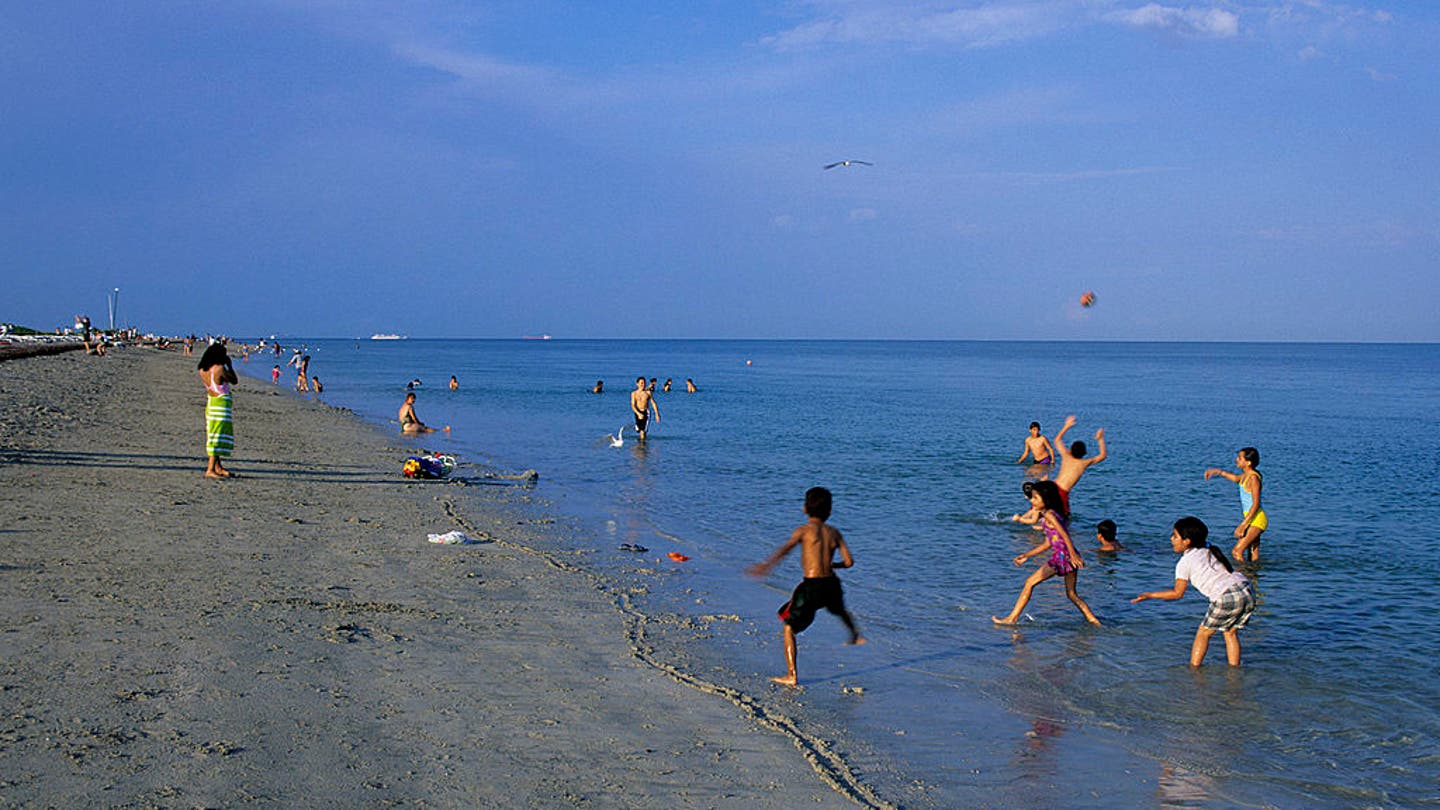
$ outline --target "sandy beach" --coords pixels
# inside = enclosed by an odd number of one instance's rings
[[[398,469],[417,441],[384,434],[348,414],[243,378],[235,390],[235,480],[204,479],[203,397],[193,357],[137,347],[99,358],[77,353],[0,362],[0,804],[8,806],[223,806],[844,807],[885,805],[783,719],[673,667],[646,640],[644,621],[586,572],[527,542],[554,528],[549,521],[518,518],[529,495],[523,485],[407,481]],[[433,546],[425,536],[457,529],[486,542],[463,546]]]

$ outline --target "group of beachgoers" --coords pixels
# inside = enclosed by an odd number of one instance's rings
[[[1045,468],[1059,459],[1059,468],[1052,479],[1045,477],[1022,485],[1031,507],[1026,513],[1013,515],[1014,520],[1038,525],[1045,537],[1034,548],[1013,558],[1017,566],[1048,551],[1046,562],[1026,580],[1011,612],[1004,617],[991,617],[996,624],[1011,625],[1017,623],[1037,584],[1057,575],[1063,577],[1067,596],[1091,624],[1100,623],[1076,589],[1077,573],[1086,564],[1076,550],[1070,534],[1070,492],[1088,468],[1108,457],[1103,427],[1096,434],[1100,454],[1086,459],[1087,448],[1082,440],[1066,445],[1063,437],[1077,422],[1071,415],[1051,443],[1042,433],[1038,423],[1032,422],[1018,463],[1031,459],[1033,468]],[[1192,516],[1175,521],[1170,538],[1173,550],[1182,557],[1176,565],[1175,583],[1170,589],[1143,593],[1130,600],[1135,603],[1151,599],[1174,600],[1182,597],[1191,582],[1211,603],[1192,644],[1191,665],[1201,665],[1211,637],[1218,629],[1224,636],[1229,664],[1240,665],[1239,629],[1245,626],[1256,605],[1252,584],[1244,574],[1236,571],[1223,552],[1208,541],[1209,529],[1201,520]],[[1205,481],[1220,476],[1238,485],[1243,517],[1233,532],[1236,542],[1231,552],[1237,561],[1258,561],[1261,538],[1269,523],[1260,503],[1261,475],[1258,471],[1259,451],[1248,446],[1236,452],[1237,473],[1211,467],[1203,472]],[[1124,549],[1116,539],[1114,522],[1106,519],[1095,526],[1102,553]]]
[[[991,617],[995,625],[1015,625],[1020,620],[1036,586],[1048,579],[1062,576],[1067,596],[1091,625],[1101,623],[1077,590],[1078,571],[1086,565],[1074,544],[1070,530],[1070,494],[1087,469],[1109,457],[1103,427],[1095,432],[1099,453],[1090,458],[1084,441],[1064,442],[1065,435],[1078,421],[1070,415],[1052,442],[1042,434],[1039,423],[1032,422],[1018,464],[1031,459],[1031,470],[1042,477],[1021,485],[1030,509],[1012,516],[1013,521],[1032,524],[1044,534],[1039,544],[1012,559],[1017,567],[1042,554],[1046,561],[1026,579],[1010,613]],[[835,570],[852,567],[855,561],[840,532],[827,524],[834,500],[828,490],[816,487],[806,492],[804,509],[808,519],[768,559],[747,569],[752,576],[763,577],[796,547],[800,547],[803,579],[777,613],[781,621],[787,674],[772,678],[777,684],[797,685],[797,635],[809,627],[818,611],[824,609],[838,617],[850,633],[849,645],[866,643],[843,601],[843,590]],[[1210,529],[1198,518],[1189,515],[1174,522],[1169,542],[1178,556],[1173,587],[1139,594],[1129,601],[1180,600],[1192,584],[1210,603],[1195,635],[1190,652],[1190,666],[1201,666],[1215,631],[1223,634],[1228,664],[1239,667],[1242,656],[1238,631],[1246,625],[1257,604],[1252,584],[1208,538]],[[1258,561],[1261,537],[1269,522],[1262,507],[1258,449],[1248,446],[1236,452],[1236,473],[1214,467],[1204,470],[1205,481],[1220,476],[1238,485],[1242,511],[1232,555],[1239,561]],[[1114,520],[1105,519],[1094,526],[1102,554],[1123,551]],[[1045,472],[1059,461],[1052,478]]]
[[[1070,495],[1086,471],[1109,457],[1103,427],[1095,432],[1098,454],[1090,458],[1084,440],[1065,444],[1065,435],[1077,424],[1076,416],[1069,416],[1052,440],[1044,436],[1038,422],[1032,422],[1018,464],[1028,461],[1039,480],[1026,481],[1021,488],[1030,505],[1027,511],[1013,515],[1011,520],[1033,525],[1042,532],[1042,539],[1032,548],[1012,558],[1017,567],[1042,554],[1046,561],[1026,579],[1012,609],[1006,616],[991,616],[996,625],[1016,625],[1039,584],[1058,575],[1063,581],[1066,595],[1091,625],[1101,623],[1077,590],[1078,572],[1087,565],[1072,541]],[[797,685],[797,635],[807,629],[822,608],[838,617],[850,632],[850,644],[866,643],[844,603],[842,586],[834,570],[851,567],[855,560],[840,531],[827,524],[834,503],[830,491],[817,487],[806,492],[804,507],[807,520],[766,560],[747,569],[752,576],[764,576],[796,547],[800,548],[803,579],[777,613],[782,623],[787,674],[772,679],[784,685]],[[1189,515],[1174,522],[1170,539],[1173,551],[1179,555],[1172,588],[1141,593],[1130,602],[1181,599],[1192,583],[1211,603],[1192,642],[1190,665],[1201,666],[1214,632],[1222,632],[1229,665],[1238,666],[1242,657],[1238,631],[1247,624],[1256,604],[1253,585],[1209,539],[1209,529],[1202,520]],[[233,474],[222,465],[234,447],[231,387],[238,380],[222,339],[207,346],[197,368],[207,394],[206,417],[207,478],[227,478]],[[1231,553],[1237,561],[1256,561],[1268,519],[1262,507],[1258,449],[1248,446],[1236,452],[1236,473],[1214,467],[1204,470],[1205,481],[1220,476],[1238,486],[1243,515],[1233,533],[1236,541]],[[638,437],[644,441],[652,418],[659,424],[656,379],[639,376],[629,400]],[[412,435],[436,432],[417,417],[415,408],[417,380],[411,380],[397,417],[403,434]],[[1102,554],[1121,551],[1116,524],[1107,518],[1094,527]],[[297,390],[303,390],[309,357],[297,350],[291,364],[298,366]],[[694,380],[686,379],[686,391],[695,393]],[[458,378],[451,376],[449,389],[458,390]],[[667,379],[660,391],[669,391],[673,383]],[[594,392],[603,392],[603,382],[597,381]],[[278,381],[279,365],[272,376]]]

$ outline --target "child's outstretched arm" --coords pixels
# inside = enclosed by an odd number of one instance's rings
[[[1181,579],[1177,579],[1171,590],[1148,592],[1140,594],[1131,600],[1132,603],[1137,603],[1149,599],[1176,600],[1181,598],[1184,594],[1188,586],[1188,580]]]
[[[1049,545],[1048,540],[1042,540],[1040,543],[1031,549],[1016,556],[1013,561],[1016,566],[1022,566],[1026,561],[1048,549]]]
[[[1058,431],[1053,440],[1054,446],[1059,455],[1066,458],[1070,455],[1068,449],[1064,443],[1064,437],[1067,431],[1075,425],[1077,420],[1074,415],[1069,415],[1066,419],[1061,429]]]
[[[1099,448],[1098,454],[1088,461],[1087,467],[1093,465],[1105,460],[1108,456],[1107,445],[1105,439],[1105,432],[1103,428],[1099,428],[1095,435]]]
[[[1225,478],[1233,483],[1238,483],[1240,480],[1240,476],[1218,468],[1210,468],[1205,471],[1204,476],[1205,480],[1209,480],[1213,477],[1218,475]]]
[[[775,551],[767,560],[750,566],[746,569],[746,573],[754,577],[763,577],[793,549],[798,545],[802,537],[801,532],[798,528],[786,542]]]

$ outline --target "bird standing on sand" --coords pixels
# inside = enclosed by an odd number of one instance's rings
[[[858,160],[844,160],[829,164],[823,167],[826,170],[832,169],[838,167],[848,167],[854,165],[874,166],[874,164],[866,161]]]

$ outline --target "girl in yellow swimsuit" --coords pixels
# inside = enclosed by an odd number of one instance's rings
[[[1237,542],[1232,551],[1232,557],[1238,561],[1258,561],[1260,536],[1268,527],[1268,518],[1261,505],[1262,476],[1258,471],[1259,454],[1257,448],[1247,447],[1238,451],[1236,461],[1240,473],[1232,473],[1215,468],[1206,469],[1204,476],[1206,480],[1218,475],[1238,484],[1243,517],[1234,532]]]

